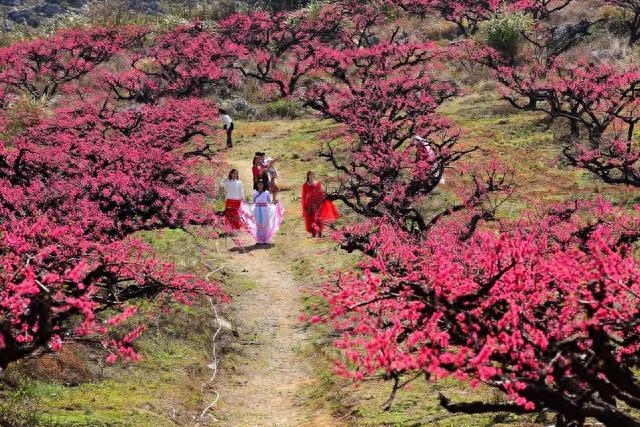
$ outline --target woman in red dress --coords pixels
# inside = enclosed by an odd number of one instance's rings
[[[323,228],[325,223],[335,221],[339,216],[336,207],[331,201],[327,199],[321,183],[315,180],[315,173],[309,170],[306,181],[303,185],[302,192],[302,208],[307,232],[314,237],[322,237]]]
[[[266,168],[262,165],[260,157],[256,154],[253,160],[252,175],[253,173],[253,189],[257,191],[257,185],[258,181],[262,181],[265,185],[265,188],[268,188],[269,184],[268,180],[268,176]]]

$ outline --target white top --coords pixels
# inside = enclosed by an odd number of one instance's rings
[[[420,136],[415,136],[414,139],[421,145],[425,152],[427,156],[427,161],[435,162],[432,168],[432,172],[438,172],[441,164],[438,160],[436,163],[437,155],[433,147],[429,142],[429,141],[424,138]],[[444,170],[440,179],[440,183],[445,183]]]
[[[271,179],[272,178],[278,178],[279,176],[278,172],[273,164],[273,160],[270,156],[265,156],[265,157],[261,162],[261,163],[263,167],[267,167],[267,171]]]
[[[428,157],[429,162],[430,161],[434,161],[437,157],[435,151],[430,143],[424,138],[419,136],[415,136],[414,138],[422,147],[425,151]]]
[[[258,193],[258,191],[254,189],[253,195],[254,193],[253,199],[254,203],[271,203],[271,196],[269,191],[263,191],[262,193]]]
[[[236,200],[245,200],[245,193],[243,185],[240,180],[232,180],[226,179],[220,183],[220,187],[225,189],[226,197],[227,199]]]
[[[223,115],[221,115],[221,119],[223,122],[225,126],[229,127],[233,122],[232,118],[229,115],[225,114]]]

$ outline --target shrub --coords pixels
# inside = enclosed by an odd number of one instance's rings
[[[166,5],[166,10],[179,17],[188,21],[198,20],[204,22],[215,22],[226,18],[236,13],[244,12],[248,12],[248,7],[244,2],[233,0],[221,0],[214,2],[206,2],[202,3],[198,2],[196,5],[176,4],[170,3]]]
[[[293,119],[300,117],[303,113],[303,108],[301,104],[297,101],[288,99],[282,99],[266,104],[263,108],[263,115],[269,117],[273,117]]]
[[[504,14],[500,15],[495,15],[482,26],[482,35],[485,41],[488,45],[496,50],[507,60],[513,62],[524,40],[523,32],[527,31],[531,24],[530,18],[524,15],[518,14]]]

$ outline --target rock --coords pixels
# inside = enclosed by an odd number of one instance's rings
[[[624,55],[621,51],[612,50],[608,49],[601,49],[599,50],[595,50],[591,52],[592,57],[596,59],[599,62],[603,62],[618,61],[623,59]]]
[[[41,18],[34,13],[33,11],[29,10],[12,10],[7,15],[9,19],[17,23],[22,24],[28,25],[34,27],[39,26],[41,22]]]
[[[60,14],[64,12],[63,8],[56,4],[45,3],[45,4],[36,7],[32,10],[37,13],[47,18],[50,18],[56,15]]]
[[[21,5],[21,1],[19,0],[0,0],[0,5],[9,6],[19,6]]]
[[[233,102],[233,108],[237,115],[245,117],[250,117],[254,116],[257,112],[256,108],[251,105],[245,98],[240,98]]]
[[[146,2],[137,6],[141,10],[142,10],[144,14],[154,16],[152,15],[156,15],[161,14],[162,10],[160,4],[157,2],[153,1],[151,2]]]
[[[378,45],[380,42],[380,40],[378,36],[374,35],[370,35],[366,37],[367,44],[372,47]]]
[[[11,23],[5,20],[1,20],[0,23],[0,31],[9,32],[12,30],[12,26]]]
[[[575,41],[585,37],[590,34],[592,23],[585,20],[583,20],[575,24],[563,24],[559,25],[553,29],[547,44],[550,51],[555,52],[562,53],[567,47],[572,45]]]

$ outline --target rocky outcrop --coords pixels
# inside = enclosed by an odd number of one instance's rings
[[[32,27],[38,27],[48,19],[61,14],[78,12],[86,5],[91,8],[88,4],[91,0],[0,0],[0,29],[10,31],[15,25],[26,25]],[[121,4],[116,5],[118,9],[123,8],[122,12],[151,16],[163,15],[172,7],[172,3],[181,7],[198,4],[198,0],[142,0],[120,0]],[[244,3],[249,5],[266,4],[274,10],[292,9],[309,2],[305,0],[274,0],[265,2],[256,0],[237,0],[238,4]]]
[[[10,30],[17,24],[26,25],[32,27],[37,27],[46,20],[60,14],[76,11],[85,4],[87,0],[68,2],[60,0],[0,0],[0,22],[4,21],[4,30]]]

